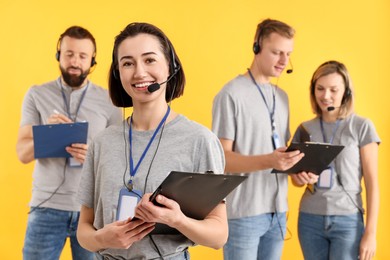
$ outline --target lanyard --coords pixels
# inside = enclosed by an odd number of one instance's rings
[[[129,182],[131,185],[132,181],[132,177],[134,177],[140,165],[144,158],[152,143],[160,129],[165,122],[170,112],[170,107],[169,105],[166,113],[157,127],[148,143],[139,160],[135,168],[134,167],[133,159],[132,154],[132,117],[131,115],[130,122],[129,133],[130,153],[130,180]]]
[[[330,137],[329,143],[332,144],[334,138],[337,130],[339,127],[341,119],[340,121],[339,118],[336,122],[335,126],[333,127],[332,134],[331,139]],[[320,117],[320,122],[321,130],[323,138],[323,140],[326,144],[327,140],[327,139],[324,129],[322,117]]]
[[[81,95],[79,103],[75,112],[75,116],[73,119],[71,116],[70,109],[69,105],[70,105],[67,100],[62,83],[60,78],[58,79],[61,87],[61,91],[65,107],[67,112],[68,118],[69,118],[74,122],[76,122],[77,116],[84,98],[87,90],[89,86],[89,81],[88,83]]]
[[[249,68],[248,67],[248,72],[253,82],[257,88],[261,95],[268,110],[270,118],[272,130],[272,132],[275,132],[275,120],[274,122],[275,106],[276,102],[275,101],[275,93],[274,91],[272,92],[273,96],[273,102],[272,109],[271,111],[268,105],[265,97],[260,87],[255,80]]]

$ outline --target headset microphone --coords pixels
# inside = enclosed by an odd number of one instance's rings
[[[161,83],[153,83],[150,85],[149,85],[147,89],[149,93],[152,93],[158,90],[162,84],[166,83],[172,79],[176,74],[179,71],[180,67],[181,66],[177,66],[174,71],[167,79],[167,80]]]
[[[327,111],[330,111],[328,112],[335,110],[336,108],[340,108],[339,107],[329,106],[328,108],[327,106]]]
[[[159,88],[160,90],[160,85],[161,85],[167,82],[166,80],[165,82],[159,83],[154,83],[150,85],[149,85],[147,89],[149,93],[152,93],[158,90]]]
[[[292,73],[293,71],[293,66],[290,58],[289,60],[289,64],[290,62],[291,69],[289,69],[285,72],[288,74]]]

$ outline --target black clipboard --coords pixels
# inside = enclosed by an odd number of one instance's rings
[[[291,168],[287,170],[283,171],[273,169],[271,173],[298,173],[304,171],[313,173],[319,176],[323,170],[325,170],[341,151],[345,147],[341,145],[334,145],[325,143],[321,143],[307,142],[298,143],[292,142],[286,151],[291,151],[298,150],[304,153],[305,155],[300,161]]]
[[[33,132],[34,148],[34,158],[58,158],[56,157],[68,158],[72,156],[64,149],[74,143],[87,143],[88,127],[88,122],[77,122],[75,123],[54,124],[40,125],[36,125],[32,127]]]
[[[154,204],[159,205],[155,200],[155,197],[160,194],[174,200],[179,204],[182,211],[186,216],[199,220],[204,219],[219,203],[225,199],[228,194],[244,181],[248,177],[245,175],[215,174],[211,172],[199,173],[172,171],[154,192],[150,199]],[[164,224],[156,223],[155,229],[150,234],[179,234],[179,231]]]

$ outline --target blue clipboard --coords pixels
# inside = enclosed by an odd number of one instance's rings
[[[34,148],[34,158],[68,158],[72,156],[64,149],[74,143],[87,143],[88,129],[88,122],[77,122],[75,123],[53,124],[41,125],[37,125],[32,127],[33,132]]]

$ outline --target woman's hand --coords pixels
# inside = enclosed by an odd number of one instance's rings
[[[162,195],[157,195],[156,200],[159,204],[163,205],[163,207],[154,205],[150,200],[151,193],[149,193],[144,195],[139,203],[136,208],[135,212],[135,216],[140,219],[146,222],[156,222],[165,224],[174,228],[181,224],[186,217],[182,212],[178,203],[175,201],[167,198]]]
[[[320,176],[310,172],[299,172],[301,173],[294,174],[290,174],[290,176],[292,180],[294,185],[298,186],[302,186],[306,184],[313,184],[317,182],[319,177]]]
[[[129,219],[121,221],[117,221],[112,223],[105,226],[101,229],[97,231],[96,236],[97,241],[101,244],[103,248],[109,248],[128,249],[133,243],[138,241],[142,239],[154,229],[154,223],[147,223],[139,219],[131,221],[130,217]]]
[[[360,245],[359,254],[360,258],[358,259],[363,260],[370,260],[374,257],[376,249],[376,239],[375,235],[372,235],[368,233],[370,232],[365,232],[361,240]]]
[[[181,211],[180,206],[177,202],[166,197],[160,194],[156,197],[156,201],[163,206],[157,206],[149,201],[152,194],[149,193],[144,195],[140,202],[137,206],[135,212],[136,217],[146,222],[153,222],[162,223],[176,229],[190,240],[197,244],[217,249],[221,248],[226,243],[228,236],[228,228],[226,212],[226,206],[223,201],[217,205],[203,220],[199,220],[188,217]]]

